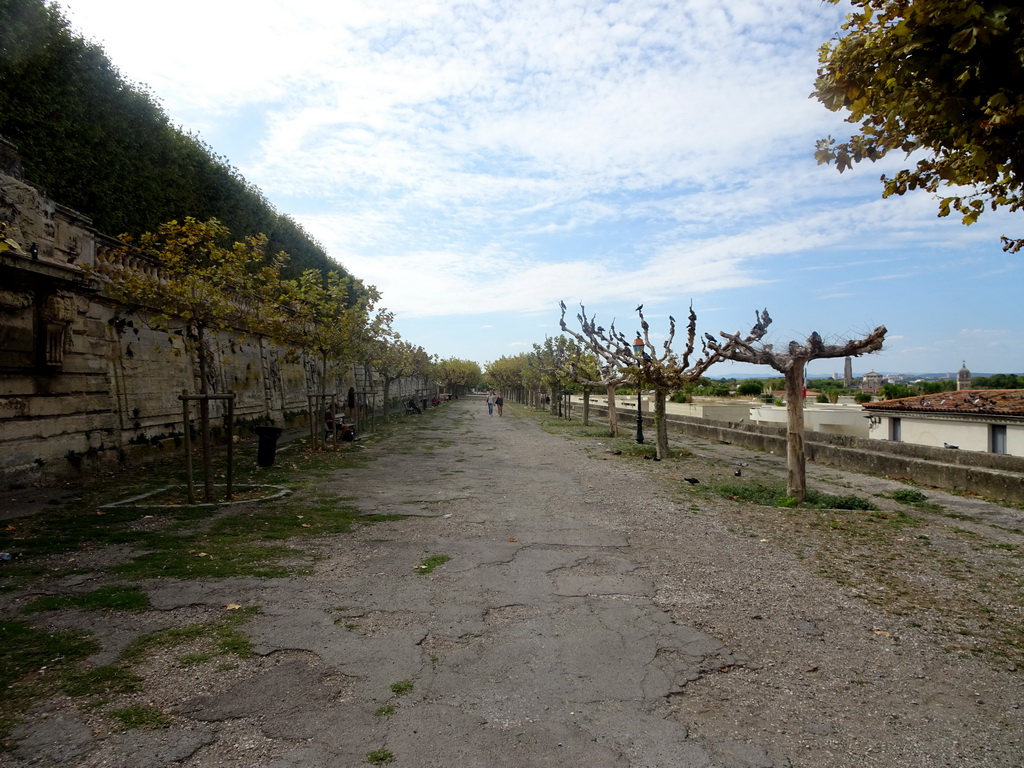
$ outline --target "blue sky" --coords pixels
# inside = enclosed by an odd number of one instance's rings
[[[76,29],[102,46],[127,79],[148,85],[176,124],[197,133],[264,192],[278,210],[295,218],[350,272],[379,288],[402,336],[435,354],[485,362],[524,351],[558,331],[560,299],[632,334],[640,302],[655,333],[667,331],[669,313],[683,319],[692,300],[701,332],[749,330],[756,309],[766,307],[774,319],[771,341],[803,340],[812,330],[833,341],[864,335],[879,324],[890,329],[885,351],[854,361],[854,371],[955,372],[963,361],[975,372],[1024,372],[1020,306],[1024,256],[1003,254],[998,235],[1022,236],[1024,217],[988,213],[970,228],[936,216],[936,202],[925,192],[882,201],[879,175],[902,168],[902,156],[840,174],[812,159],[816,138],[848,135],[848,125],[808,96],[813,88],[819,46],[838,32],[846,8],[812,0],[623,0],[503,0],[472,2],[312,0],[65,0],[59,3]],[[840,360],[812,363],[812,376],[843,371]],[[710,375],[757,373],[751,366],[720,365]]]

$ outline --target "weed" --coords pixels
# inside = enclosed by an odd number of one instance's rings
[[[376,710],[374,714],[378,717],[386,718],[391,716],[397,711],[395,705],[383,705]]]
[[[135,705],[110,711],[109,715],[116,720],[122,729],[149,729],[153,730],[167,728],[170,723],[169,718],[162,714],[156,707]]]
[[[410,694],[414,688],[414,683],[410,680],[404,680],[391,684],[390,689],[395,696],[404,696]]]
[[[714,488],[720,495],[736,500],[777,507],[788,508],[799,506],[818,509],[853,510],[873,511],[878,509],[871,501],[855,495],[832,495],[808,489],[804,503],[799,505],[796,499],[787,495],[781,485],[749,484],[723,484]]]
[[[921,492],[915,489],[902,489],[896,491],[891,494],[891,498],[901,503],[910,504],[918,504],[927,500],[927,496]]]
[[[423,560],[416,568],[417,572],[423,574],[431,573],[435,568],[451,560],[451,556],[440,554],[430,556]]]
[[[367,762],[373,765],[383,765],[391,763],[395,760],[395,756],[391,751],[383,749],[378,749],[367,754],[366,761]]]

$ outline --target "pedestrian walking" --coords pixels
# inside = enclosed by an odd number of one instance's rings
[[[499,417],[502,416],[503,410],[503,398],[500,394],[495,397],[495,405],[496,405]]]
[[[493,412],[495,403],[495,397],[493,392],[489,392],[486,401],[488,411],[489,415],[493,416]]]

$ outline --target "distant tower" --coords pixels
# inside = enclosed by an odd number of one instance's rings
[[[957,375],[957,389],[958,391],[971,389],[972,383],[972,379],[970,371],[967,369],[965,360]]]
[[[843,379],[845,387],[852,387],[853,382],[852,365],[852,358],[848,355],[845,359],[844,370],[844,377]]]

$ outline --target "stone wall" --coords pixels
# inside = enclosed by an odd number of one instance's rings
[[[94,264],[98,254],[117,243],[93,231],[87,218],[57,204],[21,178],[15,152],[0,139],[0,222],[6,223],[5,239],[0,245],[0,487],[19,487],[172,450],[183,431],[181,393],[199,391],[198,366],[178,337],[150,329],[145,316],[127,311],[104,296],[100,283],[88,277],[81,267]],[[306,424],[311,384],[319,381],[316,361],[295,356],[264,338],[225,333],[213,339],[214,357],[209,390],[218,393],[235,393],[235,424]],[[328,392],[347,393],[348,389],[379,393],[372,372],[354,364],[339,371],[327,385]],[[390,387],[394,403],[425,387],[423,380],[404,380]],[[223,401],[214,401],[211,410],[216,420],[223,413]],[[367,397],[381,411],[380,395]]]
[[[911,481],[922,485],[958,491],[1016,503],[1024,503],[1024,458],[997,454],[952,450],[808,431],[805,436],[806,460],[843,469]],[[730,443],[783,456],[786,452],[786,429],[748,424],[739,424],[670,416],[667,421],[669,431]],[[636,412],[619,411],[619,422],[627,429],[635,423]],[[592,418],[607,418],[607,407],[592,408]],[[652,418],[644,422],[653,427]]]

